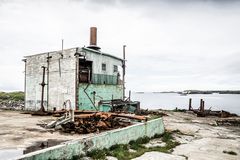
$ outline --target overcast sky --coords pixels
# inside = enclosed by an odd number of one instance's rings
[[[87,0],[0,0],[0,90],[10,91],[13,90],[23,90],[24,69],[23,56],[33,54],[57,50],[61,50],[61,39],[64,39],[64,48],[81,47],[89,44],[89,28],[95,25],[98,29],[98,44],[104,52],[122,57],[122,45],[126,44],[127,64],[127,89],[135,91],[163,91],[193,89],[228,89],[235,90],[240,89],[240,1],[234,0]]]

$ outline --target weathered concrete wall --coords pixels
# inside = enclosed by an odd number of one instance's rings
[[[123,90],[122,85],[108,85],[94,84],[90,84],[89,86],[86,84],[82,83],[80,84],[79,85],[79,110],[93,110],[95,109],[91,101],[91,100],[94,102],[94,96],[93,92],[95,92],[96,93],[95,98],[95,106],[98,106],[98,102],[101,100],[111,100],[113,96],[114,99],[122,99],[123,94]],[[86,94],[86,93],[87,93],[91,99],[88,98]],[[86,92],[85,94],[84,89],[86,89]]]
[[[42,82],[43,72],[41,66],[48,67],[47,59],[48,55],[53,57],[49,59],[49,70],[46,67],[45,79],[45,83],[48,83],[48,86],[46,85],[44,89],[44,106],[46,110],[52,110],[55,106],[58,110],[63,106],[63,102],[69,99],[73,107],[75,107],[75,70],[76,62],[74,54],[76,53],[76,48],[71,49],[63,50],[63,57],[61,57],[61,51],[52,52],[35,55],[26,57],[26,95],[25,108],[29,110],[37,110],[40,108],[41,98],[41,87],[40,83]],[[59,59],[60,61],[60,68],[59,65]],[[48,70],[49,72],[49,77],[48,76]],[[48,82],[48,78],[49,78],[49,82]],[[49,91],[48,89],[49,86]]]
[[[83,48],[83,50],[86,54],[86,59],[92,61],[93,61],[93,73],[96,74],[114,75],[117,75],[117,72],[112,72],[114,71],[113,68],[114,65],[117,65],[119,69],[122,67],[122,61],[118,59],[102,54],[100,53],[102,52],[95,51],[91,49],[85,48]],[[106,65],[106,71],[102,71],[102,63],[105,63]]]
[[[152,137],[156,134],[160,134],[164,133],[164,127],[163,122],[161,118],[153,120],[143,123],[141,123],[127,127],[115,130],[109,131],[90,137],[80,140],[78,140],[67,142],[63,144],[38,151],[27,154],[16,159],[30,160],[55,159],[70,159],[74,156],[86,153],[86,152],[91,150],[96,149],[108,148],[115,144],[125,144],[129,143],[129,141],[138,139],[139,138],[145,136]]]
[[[78,51],[83,53],[84,51],[87,60],[93,61],[92,72],[93,75],[99,74],[104,75],[108,75],[115,76],[114,82],[117,83],[117,76],[118,72],[114,72],[113,66],[116,65],[120,70],[122,63],[121,59],[115,57],[110,55],[103,54],[103,53],[86,48],[73,48],[71,49],[65,49],[62,54],[62,51],[48,52],[40,54],[30,56],[26,56],[26,94],[25,109],[30,110],[36,110],[40,109],[41,99],[41,87],[40,83],[42,82],[43,71],[41,67],[42,66],[48,67],[47,59],[48,55],[52,57],[49,60],[49,68],[46,68],[45,81],[47,84],[44,89],[44,106],[46,110],[53,110],[53,108],[60,109],[63,107],[63,103],[67,100],[71,100],[71,104],[75,109],[75,105],[76,75],[76,60],[75,53]],[[121,98],[120,94],[123,90],[122,86],[111,86],[103,85],[101,86],[91,86],[92,89],[87,91],[92,92],[96,90],[97,94],[100,92],[103,99],[110,99],[113,94],[115,98]],[[85,94],[80,93],[81,101],[78,103],[85,103],[83,99],[86,99]],[[106,71],[102,71],[102,63],[106,63]],[[87,107],[91,107],[91,105],[87,105]],[[88,100],[85,102],[89,104]],[[104,90],[105,94],[102,91]]]

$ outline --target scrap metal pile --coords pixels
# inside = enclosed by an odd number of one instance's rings
[[[195,113],[195,115],[196,113],[198,117],[215,116],[222,118],[233,117],[238,117],[238,115],[236,114],[231,113],[227,111],[222,110],[220,111],[213,111],[212,112],[211,107],[207,110],[205,108],[205,101],[202,99],[200,99],[200,105],[199,109],[193,109],[192,106],[192,100],[190,97],[189,102],[189,107],[188,111],[191,111]]]
[[[57,111],[52,115],[56,116],[60,116],[57,120],[50,123],[46,125],[46,128],[60,128],[63,132],[84,134],[98,132],[105,130],[109,130],[119,128],[125,127],[135,123],[139,121],[144,121],[147,119],[143,116],[139,116],[132,114],[117,113],[107,112],[82,111],[65,110],[60,110],[62,111]]]

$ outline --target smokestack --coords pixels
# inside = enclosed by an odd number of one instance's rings
[[[90,30],[90,46],[87,47],[95,50],[99,50],[101,48],[97,46],[97,28],[95,27],[91,27]]]
[[[90,30],[90,45],[97,45],[97,28],[95,27],[91,27]]]

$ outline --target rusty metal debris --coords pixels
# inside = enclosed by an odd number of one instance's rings
[[[155,115],[160,117],[167,116],[168,116],[164,111],[160,110],[155,110],[141,109],[140,111],[140,115]]]
[[[199,117],[211,116],[215,116],[223,118],[231,117],[235,117],[239,116],[237,114],[233,114],[229,112],[223,110],[219,111],[213,111],[212,112],[211,107],[207,110],[205,108],[205,102],[202,98],[200,101],[200,107],[197,109],[193,109],[192,106],[192,100],[190,97],[189,102],[189,111],[191,111],[195,113]]]
[[[230,118],[232,119],[224,119],[216,120],[216,122],[218,125],[231,126],[235,126],[240,127],[240,119],[234,118],[236,119]]]
[[[146,117],[132,114],[119,113],[105,112],[83,111],[74,110],[65,110],[67,109],[59,111],[55,111],[53,115],[58,116],[62,116],[57,119],[57,120],[50,123],[45,126],[45,127],[49,129],[53,128],[57,128],[60,126],[61,130],[64,132],[71,133],[77,133],[82,134],[98,132],[105,130],[109,130],[128,126],[134,123],[134,122],[143,121],[147,121]]]
[[[132,101],[128,100],[131,98],[125,100],[119,99],[105,100],[101,100],[99,103],[99,105],[107,105],[111,106],[111,112],[123,112],[128,113],[130,112],[138,114],[140,113],[140,102],[136,101]]]

